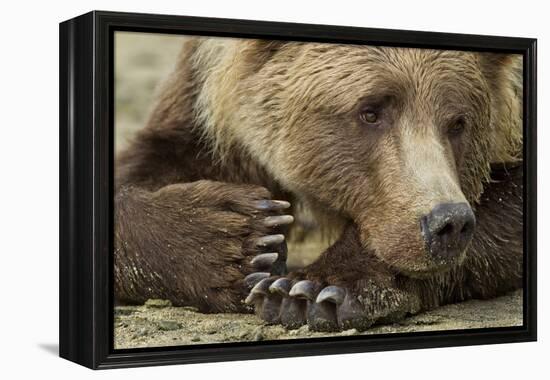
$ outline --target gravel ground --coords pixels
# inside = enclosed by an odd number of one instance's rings
[[[280,326],[267,326],[254,315],[240,314],[202,314],[189,307],[172,307],[167,301],[151,300],[142,306],[123,306],[115,307],[115,349],[228,342],[304,338],[351,335],[447,330],[492,327],[522,326],[522,291],[517,291],[502,297],[486,301],[475,300],[449,305],[408,318],[397,324],[375,326],[367,331],[359,333],[355,328],[338,333],[324,333],[312,332],[305,326],[296,330],[287,330]]]

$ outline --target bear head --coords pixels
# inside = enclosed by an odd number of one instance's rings
[[[243,150],[256,161],[285,189],[309,202],[354,221],[359,228],[363,245],[391,267],[412,276],[421,276],[446,269],[462,260],[475,228],[475,207],[489,178],[491,163],[516,161],[521,151],[521,97],[520,58],[509,55],[443,50],[230,39],[206,39],[199,45],[194,64],[201,89],[197,95],[197,117],[220,157],[233,148]]]

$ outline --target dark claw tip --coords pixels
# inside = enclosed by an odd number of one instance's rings
[[[257,298],[262,297],[268,294],[269,288],[272,282],[273,281],[269,278],[264,278],[258,282],[250,291],[250,293],[246,299],[245,298],[245,303],[249,304],[254,302]]]
[[[254,303],[255,300],[259,298],[259,295],[255,293],[250,293],[247,297],[244,302],[249,305]]]
[[[303,280],[295,284],[291,289],[288,295],[292,297],[303,298],[307,299],[313,302],[315,287],[313,282],[308,280]]]
[[[291,287],[291,283],[289,279],[283,277],[278,279],[274,282],[273,282],[269,288],[270,292],[279,294],[283,296],[287,296]]]
[[[265,278],[260,281],[251,289],[250,293],[253,294],[257,294],[266,295],[268,294],[269,286],[271,285],[272,281],[272,280],[268,278]]]
[[[336,286],[327,286],[319,293],[316,299],[316,303],[329,302],[334,303],[339,305],[343,303],[345,296],[345,290],[340,287]]]
[[[251,261],[251,265],[252,265],[257,268],[266,268],[271,267],[272,264],[276,261],[278,257],[278,253],[274,252],[275,253],[266,253],[260,254],[254,257]]]
[[[289,224],[293,223],[294,219],[294,217],[290,215],[278,215],[276,216],[270,216],[266,217],[263,221],[263,224],[267,227],[273,227],[281,225]]]
[[[254,203],[254,208],[258,209],[259,210],[281,210],[286,209],[290,207],[290,203],[286,201],[278,200],[259,200]]]
[[[285,241],[285,236],[282,234],[277,234],[275,235],[269,235],[261,237],[256,240],[256,245],[262,247],[269,246],[267,245],[279,244]]]
[[[266,272],[255,272],[246,276],[244,279],[245,284],[249,287],[252,287],[262,280],[270,276],[270,273]]]

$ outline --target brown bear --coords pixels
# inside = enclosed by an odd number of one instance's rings
[[[219,38],[191,38],[185,44],[174,71],[167,80],[146,126],[117,160],[115,200],[115,291],[118,302],[140,303],[149,298],[165,298],[177,305],[193,305],[203,312],[245,312],[252,305],[261,319],[293,328],[307,323],[314,330],[363,329],[374,323],[396,319],[429,308],[474,297],[488,298],[522,286],[522,108],[521,58],[510,55],[458,51]],[[293,212],[299,209],[309,211],[323,230],[340,236],[313,264],[287,272],[285,236],[292,234]]]

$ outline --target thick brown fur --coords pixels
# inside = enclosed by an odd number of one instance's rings
[[[359,233],[355,224],[350,224],[343,233],[341,239],[324,253],[316,262],[305,268],[292,273],[290,277],[294,280],[312,280],[320,286],[335,285],[347,288],[355,295],[368,294],[368,302],[362,307],[370,309],[371,323],[399,312],[397,315],[412,314],[450,303],[458,302],[473,298],[488,299],[521,287],[523,266],[523,246],[522,241],[523,227],[523,171],[521,165],[506,167],[499,165],[492,168],[492,182],[488,185],[476,212],[478,222],[476,231],[464,262],[448,271],[432,275],[422,279],[411,278],[393,270],[379,260],[375,254],[364,250],[359,242]]]
[[[348,226],[340,239],[312,265],[290,275],[295,278],[309,278],[327,284],[337,284],[361,293],[371,283],[378,289],[397,289],[402,311],[410,312],[472,297],[492,297],[521,285],[521,171],[511,169],[512,177],[506,177],[500,169],[493,173],[504,185],[491,181],[491,165],[505,164],[517,168],[522,147],[521,122],[521,80],[517,75],[520,63],[512,56],[449,51],[211,38],[194,38],[186,43],[174,73],[168,79],[147,125],[117,161],[115,212],[115,285],[117,298],[124,302],[142,302],[148,298],[167,298],[179,305],[195,305],[203,311],[243,311],[243,277],[254,271],[249,262],[258,252],[252,241],[271,232],[260,222],[268,214],[250,206],[260,199],[284,199],[310,208],[324,229],[333,230]],[[426,253],[418,229],[418,218],[439,202],[466,201],[474,208],[479,225],[469,249],[456,261],[435,264]],[[357,115],[374,104],[380,111],[376,127],[363,125]],[[446,137],[455,122],[467,125],[459,137]],[[370,302],[373,315],[385,316],[380,303]]]

